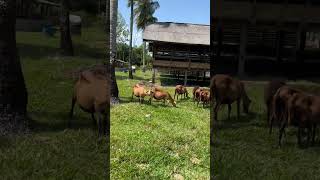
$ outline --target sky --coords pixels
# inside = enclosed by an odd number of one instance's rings
[[[159,22],[173,22],[186,23],[201,24],[205,24],[210,25],[210,0],[158,0],[159,4],[160,4],[160,8],[156,10],[154,16],[157,17]],[[129,28],[130,21],[130,8],[127,7],[128,0],[118,0],[118,10],[124,18]],[[134,24],[133,43],[135,45],[140,45],[142,42],[142,32],[138,32]]]

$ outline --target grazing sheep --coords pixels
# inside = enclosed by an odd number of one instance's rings
[[[143,103],[144,101],[144,97],[146,96],[150,96],[151,92],[150,90],[146,90],[144,85],[140,84],[136,84],[133,86],[132,95],[131,101],[133,101],[133,96],[135,96],[139,98],[139,103]]]
[[[214,94],[215,99],[216,103],[214,110],[214,118],[217,122],[218,110],[219,110],[221,105],[224,104],[228,104],[228,119],[230,119],[231,108],[231,104],[235,102],[237,102],[237,114],[238,120],[240,117],[240,103],[242,100],[243,106],[243,111],[248,114],[249,112],[249,108],[251,101],[247,95],[246,91],[245,90],[243,82],[240,81],[235,79],[228,75],[220,74],[216,74],[211,80],[210,88]]]
[[[153,88],[151,92],[150,98],[149,101],[151,105],[152,98],[156,99],[157,100],[164,100],[164,105],[166,100],[168,100],[175,108],[176,106],[176,102],[167,91],[163,90],[159,88]]]
[[[178,85],[175,87],[174,100],[177,94],[177,99],[178,101],[178,96],[181,95],[181,99],[183,95],[185,99],[187,97],[188,99],[188,93],[187,88],[182,85]]]
[[[296,93],[289,98],[287,107],[288,109],[288,125],[293,125],[298,127],[298,144],[301,145],[301,131],[306,128],[307,128],[308,132],[307,145],[309,144],[311,134],[312,132],[312,144],[314,144],[315,140],[316,125],[320,122],[320,98],[319,96],[304,94],[306,93]]]
[[[269,134],[273,133],[272,132],[273,121],[274,121],[278,122],[279,126],[279,146],[281,145],[281,141],[283,133],[285,133],[285,128],[288,122],[287,117],[287,106],[289,98],[293,95],[297,93],[302,93],[302,91],[292,88],[286,85],[279,88],[273,97],[272,102],[272,109],[270,118],[269,123],[270,121],[270,129]]]
[[[98,116],[98,126],[99,136],[106,134],[107,130],[108,123],[108,118],[107,109],[109,109],[110,103],[110,98],[109,81],[107,77],[101,74],[95,73],[89,70],[81,72],[75,85],[73,94],[72,99],[72,103],[70,113],[70,118],[68,124],[69,127],[71,127],[71,121],[73,116],[73,112],[74,106],[77,103],[82,110],[91,114],[94,124],[96,122],[94,115],[96,112]],[[109,135],[109,131],[108,133],[107,135]]]
[[[204,109],[205,105],[209,105],[210,101],[210,91],[208,90],[204,90],[200,92],[200,96],[199,100],[197,104],[198,107],[200,101],[201,102],[203,103],[203,107]]]
[[[267,122],[268,126],[270,124],[269,120],[270,118],[270,114],[272,107],[272,99],[274,95],[278,89],[287,84],[283,81],[279,80],[271,80],[273,81],[269,81],[265,87],[264,92],[264,100],[266,105],[267,113]]]

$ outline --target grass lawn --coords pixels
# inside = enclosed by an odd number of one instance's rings
[[[177,178],[182,175],[185,179],[209,179],[209,161],[210,157],[209,150],[209,108],[196,107],[191,98],[177,101],[177,109],[170,104],[163,105],[163,101],[159,102],[153,101],[151,105],[147,103],[139,105],[137,98],[134,98],[134,102],[131,102],[131,98],[132,86],[141,80],[149,81],[151,78],[151,71],[144,74],[138,71],[133,81],[127,79],[127,73],[117,72],[117,78],[122,102],[118,105],[113,106],[111,111],[111,179],[163,179]],[[165,87],[173,97],[174,94],[174,87]],[[193,92],[190,87],[188,92]],[[146,117],[150,114],[150,118]]]
[[[236,107],[233,105],[232,113],[232,117],[230,121],[227,120],[227,107],[224,107],[218,116],[219,120],[218,127],[214,134],[214,164],[214,173],[216,179],[303,179],[320,179],[320,174],[319,168],[320,160],[320,146],[311,147],[304,149],[298,147],[296,135],[298,129],[294,128],[289,128],[286,135],[283,139],[283,144],[281,148],[277,148],[278,138],[278,127],[274,128],[272,135],[269,135],[269,130],[266,126],[266,114],[263,99],[263,84],[252,83],[247,86],[248,94],[252,101],[251,110],[251,114],[247,116],[243,115],[239,122],[236,119]],[[312,85],[305,82],[299,82],[295,85],[308,91],[320,93],[320,86]]]
[[[68,114],[71,104],[71,97],[73,85],[73,81],[65,75],[68,71],[92,65],[103,61],[105,47],[103,27],[96,27],[85,28],[81,37],[75,36],[73,38],[76,56],[68,58],[62,58],[57,55],[60,40],[58,36],[51,38],[46,37],[41,33],[17,32],[17,44],[19,48],[23,71],[29,95],[28,114],[30,121],[31,133],[25,136],[6,138],[1,138],[0,143],[0,169],[1,179],[98,179],[106,179],[106,144],[97,142],[97,132],[94,128],[90,115],[83,112],[76,106],[73,124],[73,128],[67,129]]]

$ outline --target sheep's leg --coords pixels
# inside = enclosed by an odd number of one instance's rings
[[[98,134],[99,138],[100,138],[103,132],[103,130],[102,127],[103,129],[102,124],[102,117],[100,112],[98,112]]]
[[[273,118],[274,120],[273,116],[270,120],[269,125],[269,135],[271,135],[273,126]]]
[[[71,109],[69,115],[68,125],[69,129],[71,127],[71,123],[73,116],[74,104],[75,106],[76,98],[74,97],[72,98]]]
[[[307,146],[309,146],[310,142],[310,140],[312,132],[312,125],[309,125],[307,128]]]
[[[314,122],[312,129],[312,145],[314,145],[315,141],[316,125]]]
[[[285,128],[285,122],[282,122],[281,127],[279,130],[279,148],[281,146],[281,142],[282,136],[284,132]]]
[[[297,134],[298,138],[298,144],[300,147],[301,143],[301,127],[299,124],[298,131],[298,136]]]
[[[107,135],[107,128],[109,127],[110,129],[110,125],[108,123],[109,119],[108,121],[108,116],[105,112],[102,117],[102,124],[101,122],[102,128],[101,126],[102,130],[103,136],[109,136],[109,131]]]
[[[231,104],[228,104],[228,120],[230,120],[231,108]]]
[[[144,97],[142,97],[142,105],[144,102]]]
[[[176,97],[176,92],[177,94],[176,90],[174,94],[174,100]]]
[[[94,115],[94,112],[92,112],[91,115],[91,117],[93,121],[94,126],[98,125],[97,124],[97,122]]]
[[[220,101],[217,101],[214,111],[214,118],[217,122],[218,118],[218,112],[221,104]]]
[[[241,99],[237,100],[237,119],[239,122],[240,118],[240,100]],[[231,108],[230,107],[230,109],[231,109]]]

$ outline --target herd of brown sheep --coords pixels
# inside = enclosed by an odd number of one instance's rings
[[[302,146],[302,141],[301,136],[303,131],[307,129],[307,139],[306,143],[308,146],[311,138],[314,145],[315,141],[316,128],[320,121],[320,96],[309,94],[303,91],[287,85],[284,81],[275,80],[269,82],[266,86],[264,92],[264,98],[267,109],[267,123],[270,129],[269,132],[271,134],[274,122],[279,125],[279,145],[280,147],[282,137],[285,132],[285,128],[289,126],[294,126],[298,128],[298,144]],[[72,100],[69,125],[70,127],[74,106],[77,102],[81,109],[91,114],[93,121],[98,123],[99,135],[107,133],[105,128],[109,122],[107,117],[108,115],[106,109],[110,108],[110,98],[108,84],[109,80],[107,79],[103,70],[99,68],[93,71],[89,70],[81,72],[75,85]],[[239,120],[240,114],[240,104],[242,103],[243,112],[248,114],[251,101],[246,92],[244,83],[228,75],[218,74],[211,78],[210,88],[205,88],[197,86],[192,89],[193,101],[198,103],[202,102],[203,107],[212,105],[214,109],[214,120],[218,121],[218,112],[222,104],[228,105],[228,118],[230,120],[231,106],[235,101],[237,105],[237,117]],[[149,96],[149,103],[151,104],[152,99],[159,100],[163,100],[164,104],[168,101],[176,108],[176,103],[175,99],[183,98],[189,98],[187,88],[181,85],[176,85],[174,96],[173,99],[169,92],[157,86],[148,87],[141,83],[133,85],[132,94],[132,101],[134,96],[138,97],[141,104],[146,96]],[[98,116],[98,121],[94,118],[96,113]]]
[[[292,126],[298,127],[298,144],[302,145],[301,135],[303,130],[307,129],[307,140],[306,144],[308,145],[311,137],[314,145],[316,128],[317,124],[320,123],[320,96],[312,95],[287,85],[284,81],[274,80],[267,83],[264,93],[264,98],[267,109],[267,123],[270,129],[270,133],[272,132],[272,128],[274,123],[278,124],[279,128],[279,145],[280,147],[282,137],[285,132],[285,127]],[[239,120],[240,114],[240,106],[242,102],[242,109],[244,113],[248,114],[251,100],[247,94],[244,83],[243,82],[228,75],[218,74],[211,78],[210,88],[209,89],[197,86],[193,88],[193,100],[196,102],[202,102],[204,107],[212,102],[212,106],[214,103],[214,120],[218,121],[218,112],[220,109],[221,105],[226,104],[228,107],[228,119],[230,119],[231,109],[231,105],[236,102],[237,106],[237,117]],[[146,96],[150,96],[149,102],[153,98],[159,100],[169,100],[173,106],[176,106],[174,99],[180,97],[178,96],[188,97],[188,93],[187,88],[181,85],[176,85],[174,98],[166,91],[158,87],[152,87],[149,91],[143,86],[145,85],[136,84],[133,88],[132,98],[134,95],[142,99]]]
[[[149,102],[151,105],[152,99],[159,100],[163,100],[164,104],[167,101],[173,105],[175,107],[176,107],[176,103],[175,99],[179,100],[180,95],[180,99],[185,98],[189,98],[189,94],[187,89],[185,86],[181,85],[176,85],[175,90],[175,92],[173,98],[172,97],[169,92],[158,86],[151,85],[151,87],[148,87],[142,83],[138,83],[133,86],[132,90],[132,94],[131,101],[133,101],[133,97],[135,96],[139,99],[139,103],[143,103],[146,96],[149,96]],[[204,107],[210,103],[210,90],[207,88],[196,86],[193,90],[193,100],[196,101],[198,106],[201,101],[203,103],[203,107]]]

